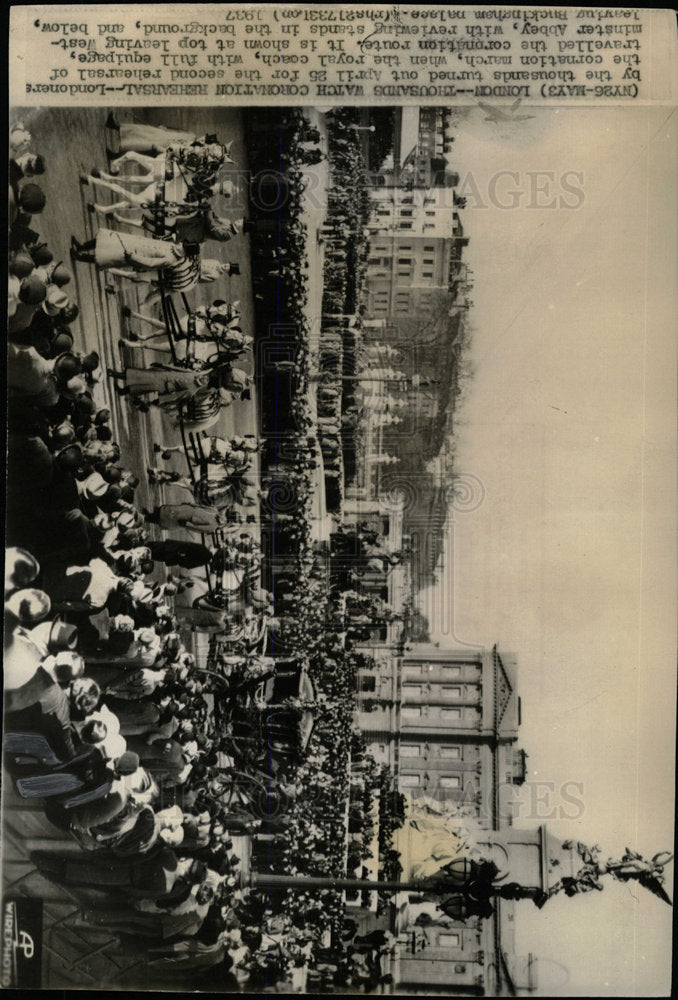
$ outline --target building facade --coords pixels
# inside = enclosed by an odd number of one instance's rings
[[[443,154],[451,152],[451,142],[445,140],[445,116],[442,108],[419,108],[415,146],[408,151],[402,147],[406,140],[402,130],[397,128],[393,163],[374,176],[371,194],[373,209],[367,228],[370,241],[370,255],[367,268],[366,295],[367,315],[371,317],[406,317],[416,313],[431,313],[440,301],[441,293],[447,294],[455,280],[462,247],[467,244],[458,210],[463,201],[455,195],[459,177],[449,166]],[[398,108],[396,115],[402,118],[403,110]]]
[[[521,709],[517,689],[517,658],[498,650],[442,649],[437,645],[421,643],[403,646],[394,641],[370,644],[369,650],[374,663],[359,670],[357,720],[373,756],[393,769],[398,790],[409,798],[429,797],[461,812],[491,839],[493,831],[512,831],[514,789],[525,781],[526,755],[517,745]],[[510,995],[535,988],[535,966],[530,956],[522,959],[514,957],[514,902],[497,900],[493,916],[480,922],[477,918],[456,919],[416,894],[399,893],[391,912],[391,926],[398,936],[398,959],[394,966],[396,992],[410,994]],[[404,864],[417,850],[400,839],[398,844]]]

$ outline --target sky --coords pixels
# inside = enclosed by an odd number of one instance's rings
[[[523,720],[520,744],[528,753],[528,782],[519,826],[544,822],[533,799],[540,782],[553,783],[551,834],[602,845],[603,857],[619,856],[627,845],[647,857],[673,846],[675,727],[675,412],[676,116],[669,108],[519,109],[534,119],[502,126],[488,123],[478,108],[459,126],[452,161],[468,199],[462,218],[470,242],[464,257],[473,270],[470,359],[474,373],[456,416],[456,472],[465,476],[478,501],[450,514],[448,543],[439,585],[424,594],[422,609],[432,621],[432,638],[444,646],[493,646],[516,653]],[[662,995],[670,989],[671,909],[645,890],[612,883],[601,893],[551,900],[541,912],[526,902],[517,905],[517,953],[538,955],[541,995]],[[582,803],[575,811],[562,797],[563,786]]]

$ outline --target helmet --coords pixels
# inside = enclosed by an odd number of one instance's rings
[[[24,304],[37,306],[45,300],[47,291],[45,284],[37,275],[30,274],[21,281],[19,293],[19,298]]]
[[[28,214],[38,214],[44,209],[46,202],[46,197],[44,192],[40,186],[34,183],[27,183],[21,189],[19,193],[19,205],[20,209]]]

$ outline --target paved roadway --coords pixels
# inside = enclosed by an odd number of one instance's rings
[[[115,196],[80,184],[79,175],[97,167],[106,170],[106,145],[114,136],[103,127],[108,109],[87,108],[16,111],[32,132],[34,150],[46,157],[47,171],[39,181],[48,198],[44,213],[35,219],[35,227],[48,242],[56,258],[65,260],[75,275],[68,290],[81,308],[80,317],[73,325],[76,349],[99,352],[104,376],[94,395],[98,404],[110,407],[115,438],[121,446],[123,466],[132,470],[141,480],[135,499],[138,507],[186,499],[186,491],[172,487],[149,487],[145,469],[154,465],[185,472],[184,458],[178,454],[165,464],[154,455],[152,443],[179,444],[180,435],[159,409],[152,407],[148,414],[140,414],[112,391],[105,374],[106,367],[142,366],[162,357],[158,353],[119,347],[120,337],[140,329],[135,319],[125,320],[120,316],[123,304],[138,310],[139,299],[149,288],[106,275],[87,264],[69,262],[70,234],[82,240],[96,233],[97,217],[87,211],[87,202],[112,200]],[[232,108],[158,108],[116,110],[119,121],[136,120],[200,133],[213,132],[224,142],[232,140],[231,155],[236,164],[225,166],[224,175],[236,183],[233,199],[216,198],[216,213],[234,219],[247,214],[247,189],[248,167],[241,110]],[[225,244],[210,241],[203,247],[203,255],[239,263],[241,273],[192,290],[187,297],[194,306],[217,298],[240,299],[243,331],[253,332],[253,309],[249,237],[242,234]],[[319,336],[322,295],[323,250],[316,237],[326,214],[327,162],[306,169],[309,176],[304,217],[308,230],[307,250],[309,287],[308,313],[314,346]],[[250,401],[237,401],[226,409],[212,432],[228,438],[234,434],[259,433],[258,402],[256,388]],[[323,135],[322,146],[326,148],[324,117],[311,109],[303,109]],[[324,522],[322,475],[320,477],[315,517]],[[240,364],[250,372],[254,368],[251,354]],[[116,295],[106,294],[106,284],[116,287]],[[159,529],[151,528],[152,537],[160,537]],[[253,478],[258,479],[258,467],[253,470]]]
[[[120,308],[126,304],[138,310],[139,293],[143,296],[149,287],[109,277],[87,264],[69,262],[70,234],[82,240],[97,232],[96,217],[87,211],[87,201],[105,201],[114,197],[80,184],[79,175],[97,167],[106,170],[106,143],[112,135],[104,129],[106,109],[43,109],[27,111],[22,117],[33,135],[33,149],[46,157],[47,171],[39,180],[47,196],[46,210],[34,220],[35,227],[48,242],[56,258],[65,260],[75,275],[67,290],[80,306],[80,317],[73,325],[76,349],[98,352],[102,361],[103,378],[94,395],[98,404],[111,408],[114,437],[122,448],[122,463],[142,480],[136,494],[136,505],[152,507],[157,502],[187,499],[186,491],[172,487],[149,487],[145,469],[154,465],[185,472],[186,466],[181,454],[164,463],[153,454],[153,443],[178,444],[182,438],[159,409],[152,407],[148,414],[140,414],[112,392],[105,374],[106,367],[143,366],[163,357],[153,352],[118,347],[118,340],[127,332]],[[227,166],[228,176],[238,183],[233,199],[218,198],[215,203],[217,213],[234,219],[247,214],[247,162],[240,111],[233,109],[168,109],[152,109],[142,114],[138,109],[120,111],[118,118],[123,121],[134,119],[202,133],[215,131],[222,141],[234,140],[230,153],[236,164]],[[241,274],[193,289],[187,296],[193,306],[222,297],[231,301],[240,299],[243,331],[251,332],[253,321],[249,237],[242,234],[225,244],[210,241],[204,248],[204,255],[239,263]],[[212,433],[224,436],[258,432],[258,402],[254,391],[251,401],[237,401],[224,410]],[[252,372],[253,360],[249,354],[241,366]],[[116,295],[106,294],[106,283],[116,286]],[[139,329],[138,321],[129,320],[129,331]],[[154,537],[160,537],[159,529],[153,529]]]

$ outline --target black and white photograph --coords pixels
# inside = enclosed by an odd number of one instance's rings
[[[546,104],[532,94],[442,99],[353,101],[343,93],[264,104],[226,94],[247,72],[210,59],[226,96],[188,104],[116,101],[115,87],[88,100],[15,99],[10,109],[2,846],[3,986],[53,990],[456,996],[664,996],[671,991],[674,878],[675,680],[675,532],[676,114],[667,102]],[[283,78],[302,82],[329,65],[311,48]],[[85,52],[108,51],[102,31]],[[404,21],[387,5],[395,39]],[[73,65],[91,65],[73,44]]]

